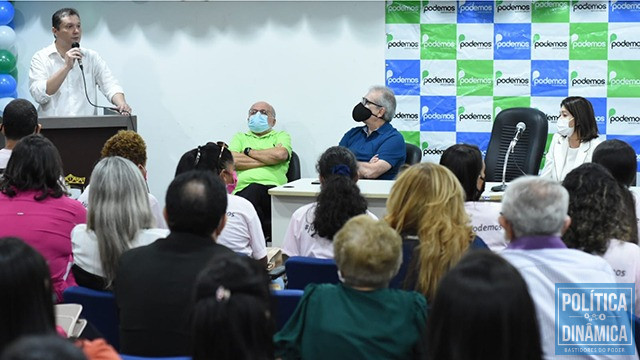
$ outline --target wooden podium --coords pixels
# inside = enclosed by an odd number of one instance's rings
[[[57,148],[62,159],[65,179],[70,186],[83,189],[88,184],[90,175],[95,164],[99,161],[101,149],[106,141],[120,130],[137,130],[137,116],[105,115],[100,116],[54,117],[40,117],[38,122],[42,125],[41,134],[53,142]]]

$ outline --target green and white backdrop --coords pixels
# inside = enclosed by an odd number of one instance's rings
[[[403,135],[406,141],[422,147],[424,161],[438,161],[444,149],[455,143],[473,143],[486,152],[494,117],[503,109],[514,107],[535,107],[547,114],[550,136],[555,132],[561,99],[568,96],[583,96],[592,101],[600,134],[604,138],[625,140],[640,154],[640,1],[456,1],[386,1],[386,84],[395,91],[399,103],[393,124]]]

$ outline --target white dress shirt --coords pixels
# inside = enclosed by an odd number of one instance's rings
[[[32,58],[29,73],[29,87],[31,95],[38,104],[38,112],[40,116],[77,116],[98,115],[97,108],[90,105],[86,98],[81,70],[76,62],[57,92],[52,95],[46,95],[46,83],[51,76],[65,65],[65,60],[58,52],[54,43],[36,52]],[[110,103],[116,93],[125,93],[112,74],[107,65],[97,52],[86,48],[80,48],[83,55],[82,61],[86,80],[88,96],[94,104],[97,104],[97,86]]]

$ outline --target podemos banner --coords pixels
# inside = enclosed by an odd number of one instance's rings
[[[504,109],[512,107],[535,107],[547,114],[550,135],[555,133],[561,99],[568,96],[583,96],[592,101],[600,134],[603,139],[618,139],[629,142],[640,155],[640,107],[637,99],[640,95],[640,1],[449,1],[386,1],[386,84],[396,92],[398,107],[392,124],[401,131],[407,142],[420,146],[423,151],[423,161],[438,162],[443,151],[452,144],[465,142],[478,145],[485,154],[495,115]]]

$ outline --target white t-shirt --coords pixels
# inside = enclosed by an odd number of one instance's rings
[[[217,243],[225,246],[235,252],[247,255],[255,259],[262,259],[267,255],[266,244],[260,220],[254,207],[249,201],[239,196],[228,194],[227,218],[227,222],[223,230],[217,239]]]
[[[5,169],[12,152],[12,150],[11,150],[3,148],[1,149],[0,150],[0,169]]]
[[[640,247],[633,243],[621,241],[616,239],[612,239],[606,252],[602,256],[611,266],[615,274],[618,283],[635,283],[636,296],[635,311],[636,317],[640,309]]]
[[[99,276],[104,277],[100,257],[98,242],[97,238],[94,232],[87,229],[87,224],[79,224],[72,229],[71,236],[74,263],[89,273]],[[166,237],[170,232],[165,229],[152,228],[140,230],[131,243],[129,248],[134,248],[150,244],[160,238]]]
[[[498,219],[501,209],[501,203],[497,202],[474,202],[470,201],[465,203],[465,208],[471,219],[473,230],[487,245],[492,251],[497,252],[506,248],[507,244],[502,226],[499,224]]]
[[[317,258],[333,258],[333,242],[325,238],[319,237],[317,234],[312,236],[314,232],[313,223],[315,216],[315,210],[317,203],[316,202],[302,206],[296,210],[292,216],[283,241],[283,253],[290,257],[293,256],[301,256]],[[367,210],[367,214],[374,219],[378,219],[374,214]]]
[[[148,193],[149,197],[149,201],[152,213],[155,220],[155,227],[162,229],[168,229],[166,222],[163,215],[162,210],[158,201],[157,198],[150,193]],[[87,185],[82,193],[76,200],[81,202],[85,208],[88,208],[89,202],[89,191],[90,185]]]

